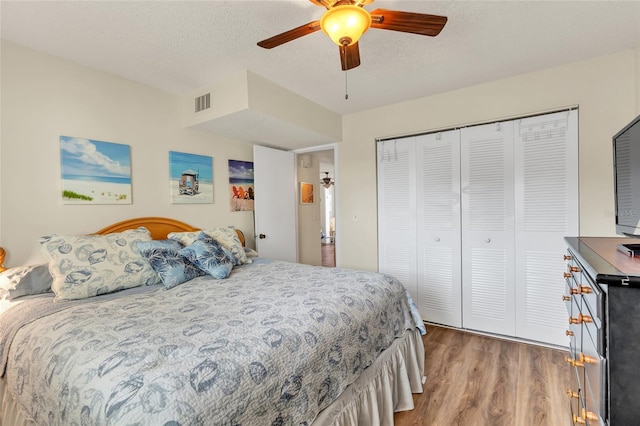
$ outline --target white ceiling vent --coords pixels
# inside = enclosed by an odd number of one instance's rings
[[[206,94],[195,98],[195,111],[196,113],[210,108],[211,107],[210,100],[210,93]]]

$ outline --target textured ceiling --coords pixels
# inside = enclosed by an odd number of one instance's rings
[[[377,1],[366,8],[382,8],[445,15],[450,19],[441,34],[434,38],[373,29],[364,34],[360,44],[362,66],[348,72],[349,99],[345,100],[345,73],[340,70],[338,48],[320,31],[270,50],[258,48],[255,42],[320,18],[323,9],[306,0],[270,1],[143,1],[139,2],[121,1],[0,1],[2,38],[54,55],[180,95],[188,95],[238,72],[249,70],[337,113],[346,114],[628,49],[640,45],[640,1]]]

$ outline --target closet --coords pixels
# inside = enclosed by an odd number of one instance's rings
[[[445,325],[566,346],[565,327],[567,319],[562,300],[564,285],[563,272],[564,235],[578,235],[578,134],[577,109],[377,142],[379,270],[399,278],[414,298],[424,320]]]

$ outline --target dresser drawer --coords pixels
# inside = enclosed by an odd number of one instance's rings
[[[587,333],[583,336],[582,347],[583,353],[581,357],[584,367],[584,379],[583,388],[585,392],[585,398],[586,418],[589,419],[589,413],[596,413],[601,418],[606,418],[606,376],[606,359],[601,356],[591,335]],[[598,423],[592,423],[597,425]]]
[[[587,273],[583,271],[583,266],[572,257],[571,257],[565,273],[566,281],[566,287],[565,291],[569,293],[571,299],[564,298],[566,306],[570,313],[570,322],[581,324],[583,329],[582,334],[583,340],[588,332],[593,340],[600,355],[605,356],[604,352],[605,348],[603,323],[604,313],[603,295],[601,289],[592,281]],[[581,348],[580,344],[576,341],[576,347]],[[570,331],[577,335],[575,329]],[[573,298],[579,299],[574,302]]]
[[[570,384],[566,391],[569,398],[569,402],[571,409],[571,419],[577,419],[581,417],[581,412],[585,405],[584,400],[583,393],[580,388],[579,380],[578,375],[578,369],[572,366],[570,374]],[[576,424],[575,420],[573,424]]]
[[[592,309],[588,304],[583,303],[581,319],[582,317],[583,333],[583,340],[587,338],[587,333],[595,350],[598,355],[605,356],[604,337],[602,318],[603,313],[596,310],[597,308]],[[583,347],[584,349],[584,342]]]
[[[585,279],[580,288],[580,292],[582,299],[582,314],[589,317],[584,323],[595,344],[599,354],[605,356],[604,328],[603,323],[605,314],[604,309],[603,293],[598,286],[592,283],[589,279]]]
[[[598,410],[598,400],[596,396],[597,391],[592,389],[589,381],[587,380],[585,387],[585,397],[584,401],[585,403],[585,407],[584,412],[580,413],[583,420],[590,426],[605,426],[606,424],[603,418],[602,411]]]
[[[568,318],[567,336],[569,337],[569,343],[570,357],[576,360],[582,348],[583,328],[581,323],[575,321],[576,318],[579,318],[580,310],[580,306],[581,298],[572,295],[570,302],[570,315]]]
[[[566,309],[569,316],[574,316],[572,315],[576,312],[572,307],[573,300],[578,296],[572,290],[572,279],[566,279],[565,289],[563,295],[563,300]]]
[[[567,286],[571,289],[577,289],[578,286],[582,279],[582,270],[580,266],[577,261],[576,262],[573,258],[567,262],[567,269],[564,274],[566,280]],[[570,293],[576,293],[575,290]]]

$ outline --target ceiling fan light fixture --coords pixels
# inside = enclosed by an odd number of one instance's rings
[[[322,172],[326,175],[324,176],[326,177],[322,178],[321,183],[323,186],[324,187],[328,189],[333,185],[334,185],[334,181],[329,177],[329,172]]]
[[[339,5],[327,10],[322,17],[320,21],[320,25],[323,31],[339,46],[350,46],[356,43],[360,38],[369,28],[371,24],[371,17],[368,11],[359,6],[351,5]]]

